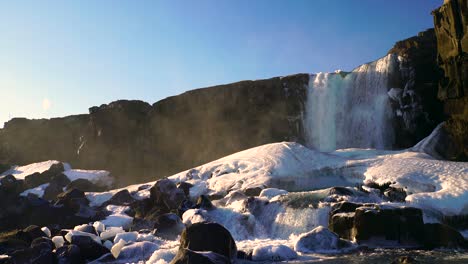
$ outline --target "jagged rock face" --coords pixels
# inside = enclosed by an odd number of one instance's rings
[[[90,108],[90,114],[60,118],[35,120],[14,119],[6,123],[4,129],[0,129],[0,164],[23,164],[52,159],[67,161],[75,167],[86,169],[103,169],[111,171],[119,186],[154,180],[245,149],[268,143],[283,141],[304,141],[301,115],[302,115],[309,75],[299,74],[288,77],[254,81],[247,81],[195,90],[159,101],[152,106],[145,102],[120,100],[109,104]]]
[[[435,30],[437,39],[438,53],[438,62],[444,73],[444,78],[440,81],[439,86],[438,96],[444,103],[444,111],[448,116],[449,120],[444,127],[447,133],[453,140],[453,145],[459,148],[446,154],[443,158],[455,160],[467,160],[468,158],[468,67],[468,7],[466,0],[451,0],[445,2],[441,7],[433,11]]]
[[[393,53],[400,56],[400,70],[399,74],[394,75],[390,82],[390,87],[394,87],[395,95],[391,96],[393,109],[396,111],[394,123],[395,129],[396,147],[405,148],[410,147],[428,135],[444,119],[442,102],[437,98],[438,82],[442,74],[436,62],[437,54],[436,37],[433,29],[429,29],[415,36],[398,42],[395,45],[388,53]]]

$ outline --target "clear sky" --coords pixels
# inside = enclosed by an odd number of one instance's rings
[[[41,118],[87,113],[89,107],[121,99],[138,99],[153,103],[168,96],[175,95],[191,89],[250,79],[259,79],[304,72],[310,73],[352,69],[360,64],[382,57],[396,42],[433,26],[431,11],[440,5],[442,0],[260,0],[133,1],[105,0],[93,1],[29,1],[15,0],[0,2],[0,127],[11,117]]]

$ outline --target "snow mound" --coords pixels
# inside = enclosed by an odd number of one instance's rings
[[[24,180],[25,177],[34,173],[41,173],[45,171],[49,170],[52,165],[60,163],[60,161],[54,160],[50,160],[46,161],[30,164],[23,166],[14,166],[9,170],[1,174],[0,177],[12,174],[16,179],[20,179]]]
[[[283,142],[264,145],[236,153],[226,157],[180,173],[168,178],[176,182],[185,181],[195,185],[190,190],[190,194],[193,198],[203,194],[218,194],[225,195],[228,191],[243,190],[249,187],[265,186],[284,189],[288,191],[295,191],[307,189],[317,189],[337,185],[352,185],[355,180],[351,177],[345,178],[335,170],[345,163],[345,159],[338,156],[311,150],[297,143],[289,142]]]
[[[280,261],[296,259],[298,257],[296,252],[289,247],[284,245],[262,245],[258,246],[253,249],[252,258],[253,261],[265,261],[269,260],[276,261]]]

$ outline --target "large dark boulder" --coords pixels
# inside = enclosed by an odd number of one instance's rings
[[[27,176],[24,179],[24,183],[27,189],[34,188],[40,185],[51,182],[53,178],[59,176],[64,170],[64,168],[63,163],[59,162],[59,163],[52,164],[49,169],[41,173],[37,172]]]
[[[456,230],[447,225],[442,224],[438,223],[429,223],[424,225],[424,244],[425,248],[429,249],[440,248],[468,248],[468,241],[464,239],[464,237]]]
[[[195,251],[211,251],[221,255],[232,261],[237,258],[237,248],[234,240],[228,230],[221,225],[216,223],[203,222],[193,224],[185,229],[182,233],[180,240],[180,248],[182,249],[186,248]]]
[[[63,246],[59,248],[56,250],[57,260],[57,264],[84,264],[85,262],[81,254],[81,251],[79,247],[73,244]]]
[[[184,191],[180,189],[170,180],[166,179],[162,179],[157,181],[154,186],[150,190],[150,198],[154,203],[157,206],[165,208],[168,211],[172,210],[176,210],[180,205],[186,198]]]
[[[420,246],[423,240],[424,228],[422,213],[420,209],[408,207],[383,207],[376,205],[370,207],[368,206],[360,207],[355,210],[353,230],[354,239],[360,244],[371,244],[378,247],[380,242],[383,247],[384,246],[394,243],[399,246],[414,247]]]
[[[166,213],[168,214],[164,214],[157,217],[154,225],[155,231],[155,235],[162,237],[162,238],[171,240],[176,239],[178,235],[180,235],[184,228],[185,227],[182,221],[178,215],[171,213]]]
[[[82,190],[80,191],[87,192],[97,192],[104,191],[104,188],[95,184],[90,181],[86,179],[77,179],[73,181],[66,186],[66,190],[75,189]]]
[[[71,244],[78,246],[80,250],[81,256],[85,259],[89,261],[94,260],[110,252],[107,248],[93,240],[90,236],[82,236],[76,235],[71,237]]]
[[[108,204],[115,205],[129,205],[135,202],[137,200],[136,199],[132,197],[128,190],[124,189],[114,194],[111,199],[104,203],[104,205],[110,205]]]
[[[7,199],[6,196],[15,196],[24,191],[25,190],[24,181],[22,180],[18,180],[12,175],[6,175],[0,179],[0,199],[3,200]]]
[[[86,206],[89,204],[89,200],[86,197],[83,191],[76,189],[70,189],[58,195],[56,200],[55,205],[62,205],[68,208],[72,209],[76,212],[78,212],[81,206]]]
[[[176,255],[170,263],[171,264],[195,264],[193,263],[202,264],[229,264],[232,262],[229,259],[222,255],[212,252],[199,252],[184,248],[180,248]]]

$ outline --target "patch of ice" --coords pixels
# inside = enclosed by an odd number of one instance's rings
[[[289,247],[284,245],[260,245],[258,246],[257,246],[253,249],[252,258],[253,261],[279,261],[292,260],[297,258],[297,253]]]
[[[26,190],[19,195],[22,196],[26,196],[31,193],[32,194],[37,195],[37,196],[42,198],[44,194],[45,190],[49,185],[49,183],[45,183],[45,184],[40,185],[34,188]]]

